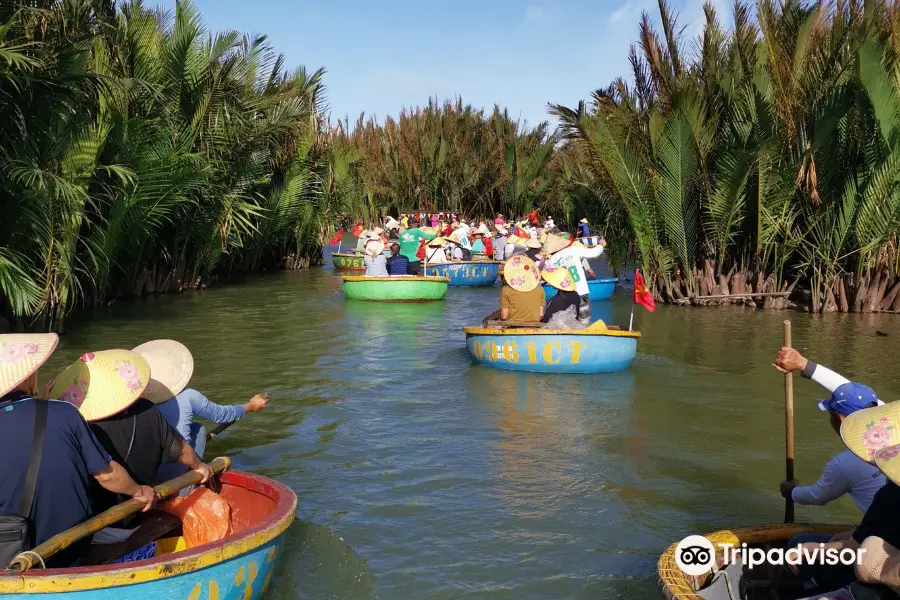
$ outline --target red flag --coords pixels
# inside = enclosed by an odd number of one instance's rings
[[[530,237],[530,233],[517,225],[514,231],[514,235],[519,238],[526,238],[526,239]]]
[[[633,303],[642,305],[651,313],[655,310],[655,304],[652,293],[650,292],[645,283],[640,271],[636,269],[635,274],[633,299]]]
[[[359,237],[362,233],[364,229],[363,226],[362,222],[358,222],[354,227],[351,232],[354,237]]]
[[[539,222],[538,211],[538,209],[534,209],[529,215],[528,218],[532,225],[533,225],[537,226]]]
[[[333,245],[338,243],[342,240],[343,228],[339,228],[334,237],[330,240],[329,244]]]

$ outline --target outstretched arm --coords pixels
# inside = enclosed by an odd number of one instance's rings
[[[806,358],[795,349],[786,347],[782,347],[777,356],[774,365],[781,373],[788,373],[794,371],[800,371],[802,376],[818,383],[831,392],[849,381],[849,380],[833,371]]]
[[[246,405],[229,405],[231,406],[220,405],[212,402],[197,390],[189,389],[185,389],[179,396],[187,396],[190,402],[193,414],[214,423],[229,423],[240,419],[246,414],[247,410]]]

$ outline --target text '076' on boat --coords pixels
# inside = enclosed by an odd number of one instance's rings
[[[164,537],[155,541],[155,557],[123,563],[55,569],[0,572],[0,594],[7,598],[65,597],[80,600],[145,600],[152,598],[195,600],[254,600],[262,597],[270,584],[277,561],[282,553],[286,531],[295,518],[297,498],[293,491],[278,482],[253,474],[237,471],[228,471],[221,475],[221,496],[231,504],[234,533],[218,541],[186,549],[177,527]],[[159,513],[164,517],[173,518],[168,513]]]
[[[635,357],[639,332],[608,329],[604,327],[595,329],[557,330],[523,327],[468,327],[464,328],[467,348],[474,363],[508,370],[556,373],[598,373],[619,371],[627,369]]]
[[[501,262],[497,261],[465,261],[427,265],[428,274],[448,278],[450,286],[489,287],[495,284],[499,275]]]
[[[359,253],[332,253],[332,260],[334,268],[339,271],[365,271],[364,255]]]
[[[343,276],[343,290],[348,299],[383,302],[425,302],[441,300],[446,296],[449,279],[445,277],[421,276]]]

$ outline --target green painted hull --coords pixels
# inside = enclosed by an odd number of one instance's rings
[[[403,276],[383,277],[348,276],[343,278],[343,289],[348,299],[384,302],[423,302],[442,300],[447,293],[448,283],[448,278]]]
[[[365,270],[364,257],[362,254],[339,253],[333,253],[332,257],[334,268],[337,270]]]

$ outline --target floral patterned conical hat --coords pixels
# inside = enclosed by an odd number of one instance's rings
[[[97,421],[121,412],[138,400],[150,381],[150,368],[147,362],[140,354],[125,350],[108,350],[92,353],[86,353],[56,378],[50,393],[52,397],[74,404],[86,421]]]
[[[53,352],[58,344],[58,336],[54,333],[49,334],[0,334],[0,397],[13,390],[40,368]]]
[[[876,463],[879,453],[889,448],[897,447],[900,443],[900,402],[893,402],[878,406],[859,410],[847,416],[841,424],[840,433],[845,445],[855,454],[867,462]],[[885,461],[891,460],[888,456]]]
[[[503,271],[503,276],[506,283],[515,290],[521,292],[529,292],[535,289],[539,285],[540,277],[537,266],[527,255],[516,255],[506,261]]]
[[[576,290],[576,284],[567,268],[559,266],[557,267],[545,267],[541,273],[542,278],[549,284],[560,291],[569,292]]]

